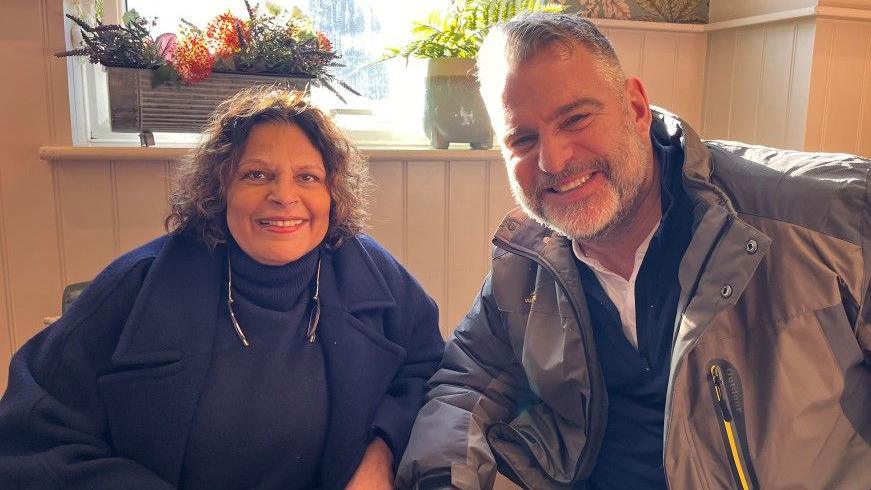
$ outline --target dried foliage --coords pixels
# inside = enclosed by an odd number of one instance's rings
[[[264,8],[245,1],[248,17],[245,21],[227,12],[218,15],[204,29],[183,20],[179,34],[167,33],[152,39],[149,28],[155,23],[138,15],[134,9],[125,14],[122,25],[103,25],[98,19],[93,26],[75,16],[67,15],[82,31],[83,47],[55,54],[59,56],[88,56],[90,62],[111,66],[154,69],[153,86],[168,82],[192,84],[207,78],[213,72],[226,72],[275,75],[309,78],[312,84],[329,88],[341,101],[345,100],[335,87],[340,87],[359,96],[359,93],[332,74],[332,69],[344,66],[337,61],[341,58],[325,34],[314,29],[312,19],[297,8],[287,10],[267,2]]]
[[[154,68],[163,64],[164,60],[157,51],[154,41],[151,37],[149,30],[155,23],[137,15],[136,10],[131,10],[124,17],[123,25],[97,23],[93,26],[73,15],[65,15],[70,19],[80,28],[83,46],[77,49],[56,53],[56,56],[88,56],[90,62],[111,66],[119,66],[139,68]]]

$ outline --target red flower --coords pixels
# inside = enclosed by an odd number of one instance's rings
[[[211,74],[214,61],[214,57],[207,48],[206,41],[201,34],[190,33],[190,35],[183,38],[176,46],[172,64],[173,68],[178,72],[183,83],[188,84],[194,83],[202,80],[206,78]]]
[[[206,37],[208,45],[214,53],[216,57],[221,58],[231,56],[240,51],[241,47],[240,39],[240,33],[245,42],[248,42],[250,38],[250,30],[242,20],[234,16],[228,11],[216,17],[206,28]]]
[[[317,33],[318,43],[320,48],[325,51],[331,52],[333,48],[331,42],[323,32],[319,31]]]

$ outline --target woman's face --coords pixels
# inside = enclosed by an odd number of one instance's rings
[[[321,153],[315,148],[305,133],[298,125],[282,122],[266,122],[253,127],[247,139],[238,167],[233,176],[227,192],[227,222],[230,233],[245,253],[260,263],[268,265],[284,265],[301,257],[321,244],[328,230],[331,198],[327,183],[327,174]]]

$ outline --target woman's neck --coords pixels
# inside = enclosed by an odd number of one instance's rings
[[[320,246],[298,259],[282,266],[272,266],[259,263],[244,252],[232,239],[228,244],[228,249],[234,294],[239,294],[260,307],[277,311],[288,311],[302,293],[310,296],[320,254]]]

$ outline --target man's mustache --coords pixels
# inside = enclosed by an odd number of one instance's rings
[[[607,178],[611,178],[611,167],[604,159],[598,158],[588,162],[578,163],[572,163],[560,172],[556,174],[551,174],[539,171],[536,178],[533,191],[537,195],[543,192],[566,182],[575,176],[597,171],[602,173]]]

